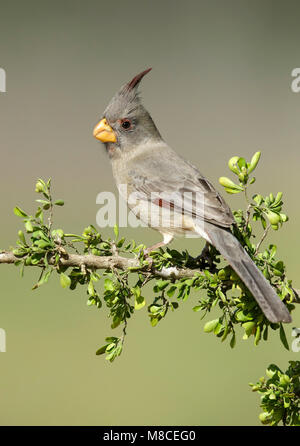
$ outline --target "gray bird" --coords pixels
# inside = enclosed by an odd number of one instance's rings
[[[176,236],[190,235],[202,237],[219,251],[229,263],[253,295],[267,318],[272,322],[291,322],[291,317],[286,307],[269,283],[230,230],[231,225],[235,224],[231,209],[209,181],[200,173],[198,169],[180,156],[171,148],[163,140],[150,115],[141,103],[137,89],[141,79],[152,69],[148,69],[139,74],[121,88],[112,99],[104,112],[101,121],[95,126],[93,134],[96,138],[104,143],[110,158],[114,177],[120,193],[136,216],[149,226],[159,231],[163,236],[163,241],[150,248],[152,250],[167,244]]]

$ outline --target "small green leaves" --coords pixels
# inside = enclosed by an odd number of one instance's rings
[[[152,282],[154,299],[147,308],[150,322],[153,327],[178,308],[180,303],[197,296],[198,304],[193,306],[195,318],[202,319],[213,310],[214,318],[205,323],[203,328],[205,333],[211,333],[234,348],[241,335],[245,340],[251,337],[256,346],[263,341],[267,341],[269,332],[277,329],[281,341],[287,350],[289,347],[283,325],[271,323],[265,318],[255,300],[231,267],[223,261],[215,248],[209,246],[207,259],[192,258],[187,251],[181,252],[169,248],[151,253],[151,259],[144,257],[144,244],[137,245],[134,240],[128,243],[123,236],[120,240],[118,225],[114,227],[115,240],[104,239],[93,225],[86,226],[81,235],[67,233],[62,229],[52,229],[52,219],[55,206],[64,206],[64,200],[53,200],[51,194],[51,180],[45,181],[38,179],[35,189],[39,196],[37,209],[31,216],[16,206],[13,213],[23,219],[25,229],[19,231],[14,253],[16,266],[20,266],[22,276],[26,267],[36,265],[41,272],[33,289],[37,289],[49,280],[51,273],[58,273],[61,287],[72,290],[83,285],[87,298],[87,305],[97,309],[106,306],[112,330],[121,330],[121,336],[106,337],[104,345],[97,350],[96,355],[105,355],[107,361],[112,362],[122,353],[128,322],[134,313],[147,305],[143,293],[149,299],[149,292],[145,285]],[[277,257],[279,249],[273,244],[261,245],[270,234],[270,228],[277,230],[289,219],[283,210],[282,192],[265,196],[258,194],[248,197],[248,187],[255,183],[255,178],[250,176],[257,166],[261,153],[256,152],[249,163],[243,157],[233,156],[227,166],[236,177],[235,182],[224,176],[219,181],[227,193],[234,194],[243,192],[247,201],[247,209],[234,211],[235,225],[231,226],[234,234],[285,303],[290,311],[294,308],[293,301],[295,294],[291,281],[287,279],[285,264]],[[272,363],[266,371],[268,379],[262,378],[255,384],[251,385],[253,391],[260,393],[262,413],[258,416],[262,424],[276,425],[282,422],[287,425],[300,425],[299,407],[300,389],[300,361],[291,361],[288,370],[283,372]],[[68,259],[69,251],[83,254],[110,258],[124,252],[138,261],[136,266],[126,269],[118,269],[113,262],[100,276],[88,263],[68,268],[63,260]],[[263,229],[263,235],[259,238],[256,231],[258,223]],[[181,275],[184,270],[189,270],[188,276]],[[173,274],[164,274],[169,267]],[[161,270],[163,278],[158,277]],[[173,271],[181,273],[179,277]]]
[[[278,192],[275,198],[271,192],[268,196],[264,197],[261,195],[257,194],[253,196],[255,203],[252,207],[254,212],[253,217],[253,221],[261,220],[262,225],[265,230],[267,226],[266,219],[269,221],[270,225],[274,230],[278,230],[281,225],[288,220],[287,214],[281,213],[283,204],[282,199],[282,192]]]
[[[288,348],[283,326],[279,324],[272,324],[265,318],[255,300],[230,265],[221,263],[220,253],[210,245],[204,258],[192,258],[187,251],[179,252],[174,249],[160,249],[151,253],[151,259],[145,257],[143,244],[137,245],[134,240],[128,243],[124,237],[119,239],[119,230],[117,224],[113,228],[115,239],[104,239],[93,225],[87,226],[80,235],[67,233],[62,229],[52,229],[52,219],[55,206],[63,206],[63,200],[52,200],[50,187],[52,182],[39,179],[36,184],[36,192],[41,195],[37,201],[39,206],[33,215],[27,215],[19,206],[14,209],[15,214],[23,219],[25,230],[19,231],[17,245],[13,252],[17,258],[15,264],[21,266],[21,274],[27,266],[36,265],[43,270],[34,289],[47,282],[52,271],[59,274],[61,287],[73,290],[78,286],[84,286],[87,297],[87,306],[101,308],[105,303],[110,321],[111,330],[123,327],[122,337],[111,337],[106,339],[106,344],[98,350],[97,354],[106,354],[109,361],[114,360],[122,351],[128,321],[135,312],[146,306],[145,285],[152,281],[154,300],[147,306],[150,322],[153,327],[179,307],[179,303],[198,296],[198,304],[193,306],[195,317],[202,319],[213,310],[216,318],[205,323],[203,328],[205,333],[212,333],[223,342],[227,339],[232,349],[239,338],[238,326],[243,328],[243,340],[252,337],[255,345],[268,339],[268,333],[272,330],[278,330],[282,343]],[[268,248],[261,249],[262,243],[270,233],[269,228],[278,229],[289,219],[283,211],[282,192],[267,195],[255,194],[250,201],[247,194],[248,187],[256,180],[249,175],[255,170],[260,158],[260,152],[256,152],[249,163],[242,157],[234,156],[229,160],[228,167],[236,177],[236,182],[224,176],[220,178],[220,183],[229,194],[243,192],[247,201],[246,212],[240,209],[233,212],[236,224],[231,227],[234,234],[275,289],[290,311],[294,308],[292,303],[295,295],[291,281],[287,279],[285,264],[277,258],[277,247],[271,243]],[[112,262],[108,270],[104,270],[102,286],[97,284],[101,277],[93,268],[84,263],[67,269],[63,260],[68,258],[70,250],[80,254],[80,245],[83,255],[93,255],[99,257],[119,256],[123,252],[139,261],[134,266],[127,269],[119,268]],[[256,222],[261,224],[264,231],[262,237],[257,237]],[[290,399],[287,395],[284,400],[284,408],[290,408]],[[270,396],[270,400],[277,401],[277,395],[273,392]],[[185,269],[190,272],[186,278],[182,273]],[[165,272],[170,268],[170,275],[164,273],[159,277],[161,271]],[[269,416],[264,415],[266,422]]]
[[[119,357],[121,353],[123,348],[123,342],[121,338],[115,337],[109,337],[105,339],[107,343],[107,344],[103,346],[96,351],[96,355],[101,355],[107,353],[106,360],[112,362],[115,360],[118,355]]]
[[[289,361],[289,366],[286,372],[282,372],[276,364],[271,364],[267,369],[266,373],[269,379],[265,380],[263,377],[255,384],[250,384],[252,391],[257,392],[261,395],[261,402],[260,406],[263,411],[259,416],[261,423],[275,426],[282,422],[285,425],[296,426],[300,425],[300,367],[300,361]]]
[[[254,171],[259,161],[261,153],[260,152],[256,152],[249,163],[242,157],[235,156],[230,159],[228,163],[229,168],[238,178],[239,184],[234,183],[233,181],[226,177],[221,177],[218,182],[224,187],[226,192],[230,194],[235,194],[244,191],[246,192],[247,187],[255,182],[255,177],[249,178],[250,173]]]
[[[35,187],[35,192],[40,193],[44,191],[46,186],[43,180],[38,180]]]
[[[12,251],[15,256],[18,257],[24,257],[26,254],[26,250],[22,248],[15,248],[17,249],[13,249],[13,251]]]

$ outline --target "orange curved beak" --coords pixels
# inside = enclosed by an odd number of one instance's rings
[[[111,128],[107,122],[106,118],[103,118],[95,127],[93,131],[93,136],[97,139],[105,143],[110,142],[116,142],[117,140],[116,135],[112,128]]]

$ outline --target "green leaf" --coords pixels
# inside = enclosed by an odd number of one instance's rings
[[[262,424],[269,424],[271,420],[271,414],[267,412],[264,412],[259,415],[259,418]]]
[[[18,232],[18,235],[21,242],[25,245],[26,245],[26,240],[24,234],[20,229]]]
[[[49,200],[46,200],[39,199],[35,200],[35,201],[44,205],[47,204],[45,205],[49,205],[50,204]]]
[[[254,321],[250,321],[242,324],[243,327],[245,331],[246,336],[249,337],[253,334],[254,329],[256,325],[256,322]]]
[[[106,278],[104,282],[104,286],[105,290],[109,291],[113,291],[115,288],[115,286],[112,280],[107,278]]]
[[[236,336],[234,332],[230,341],[230,347],[233,348],[235,347],[236,343]]]
[[[291,381],[288,375],[284,374],[281,376],[280,377],[280,384],[284,386],[284,387],[288,385],[289,383],[290,385],[290,381]]]
[[[39,179],[36,184],[35,188],[35,192],[40,193],[44,192],[46,189],[46,185],[44,181],[40,179]]]
[[[238,311],[236,314],[236,319],[241,322],[245,322],[250,321],[254,318],[250,315],[245,314],[243,311]]]
[[[62,200],[56,200],[54,203],[54,205],[60,206],[64,206],[64,201]]]
[[[228,166],[231,171],[236,174],[239,174],[239,169],[237,163],[239,159],[239,157],[237,156],[235,156],[231,158],[230,159],[228,163]]]
[[[115,224],[114,227],[114,233],[116,238],[118,238],[119,233],[119,229],[117,224]]]
[[[150,321],[152,326],[153,327],[154,327],[158,324],[159,320],[159,318],[157,317],[151,317]]]
[[[21,249],[16,248],[18,249],[13,249],[13,251],[12,251],[14,255],[18,257],[21,256],[21,257],[25,255],[26,255],[26,251],[25,250],[20,248]]]
[[[219,180],[219,182],[223,187],[228,188],[233,190],[242,191],[243,191],[243,188],[240,186],[234,183],[233,181],[226,177],[220,177]]]
[[[225,191],[230,194],[236,194],[241,192],[241,191],[237,189],[233,189],[226,187],[225,186]]]
[[[280,213],[280,217],[282,222],[287,222],[288,220],[288,216],[286,214]]]
[[[193,307],[193,311],[196,312],[198,312],[202,310],[202,306],[200,305]]]
[[[267,225],[265,218],[262,216],[260,217],[261,219],[262,226],[264,230],[266,229]]]
[[[237,162],[238,165],[241,170],[244,166],[245,169],[247,166],[246,160],[242,157],[240,157]]]
[[[208,333],[213,331],[215,329],[219,322],[219,319],[215,319],[215,320],[208,321],[204,326],[204,332]]]
[[[143,296],[137,296],[139,297],[135,297],[135,309],[138,310],[144,307],[146,303],[146,302]]]
[[[280,216],[279,214],[269,210],[266,213],[266,215],[269,221],[272,225],[276,225],[278,224],[280,220]]]
[[[106,336],[105,341],[110,344],[111,343],[117,343],[119,340],[119,338],[115,337],[110,336],[112,337],[107,337]]]
[[[251,173],[256,167],[259,161],[261,154],[261,152],[259,151],[255,153],[252,158],[249,166],[248,167],[248,172]]]
[[[256,329],[256,331],[254,343],[255,345],[259,345],[258,344],[261,339],[261,328],[259,324]]]
[[[116,245],[118,247],[116,248],[121,248],[123,245],[125,241],[125,238],[124,237],[122,238],[118,241]]]
[[[150,312],[154,314],[156,314],[158,311],[159,313],[159,311],[161,307],[157,305],[151,305],[149,309]]]
[[[167,290],[167,293],[168,297],[171,297],[169,298],[173,297],[174,294],[177,289],[177,287],[173,285]]]
[[[229,333],[230,328],[229,327],[229,326],[225,320],[225,326],[223,336],[222,334],[221,342],[224,342],[227,337]]]
[[[35,245],[42,249],[47,248],[45,247],[51,246],[51,242],[49,241],[41,240],[39,240],[35,242]]]
[[[253,196],[254,201],[256,202],[259,207],[262,204],[263,200],[263,196],[259,194],[257,194]]]
[[[154,287],[154,291],[156,292],[164,290],[169,284],[169,281],[167,280],[158,280],[155,285]]]
[[[280,325],[280,338],[282,343],[287,350],[289,350],[289,347],[286,336],[283,326],[282,322]]]
[[[67,288],[69,287],[71,283],[71,279],[64,273],[61,273],[60,276],[60,283],[63,288]]]
[[[95,291],[94,287],[93,282],[91,279],[88,286],[88,294],[91,296],[95,296]]]
[[[96,351],[96,355],[101,355],[105,353],[106,352],[106,348],[107,348],[109,344],[107,344],[103,346]]]
[[[15,207],[14,210],[14,214],[17,216],[24,218],[24,217],[28,217],[28,216],[23,210],[18,207]]]
[[[266,374],[271,380],[277,372],[278,371],[270,368],[269,367],[266,371]]]
[[[33,227],[31,221],[29,221],[29,220],[25,222],[25,228],[28,233],[32,233],[33,231]]]

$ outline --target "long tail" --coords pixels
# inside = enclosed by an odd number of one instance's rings
[[[264,276],[251,259],[237,239],[228,229],[222,228],[209,223],[205,223],[205,232],[208,236],[211,242],[226,259],[253,295],[266,317],[273,323],[284,322],[288,323],[292,321],[291,316],[286,307]]]

